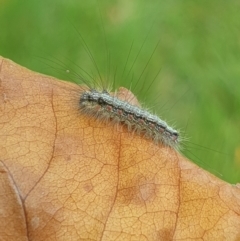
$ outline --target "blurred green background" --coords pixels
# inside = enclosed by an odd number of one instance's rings
[[[30,69],[60,78],[79,82],[79,78],[74,73],[83,74],[80,66],[97,80],[99,77],[98,72],[81,39],[82,37],[90,50],[101,74],[102,78],[114,83],[115,87],[124,86],[131,89],[143,105],[149,107],[161,117],[180,130],[189,140],[184,143],[184,154],[190,159],[221,178],[231,183],[240,182],[240,13],[240,2],[231,0],[227,1],[219,0],[184,1],[174,0],[167,1],[159,0],[144,1],[140,0],[99,0],[79,1],[75,0],[63,1],[12,0],[6,1],[0,0],[0,55],[10,59]],[[70,74],[66,74],[66,69],[70,70]],[[89,77],[85,75],[86,80],[89,81]]]

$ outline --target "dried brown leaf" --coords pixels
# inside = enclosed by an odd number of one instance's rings
[[[130,133],[124,128],[117,128],[80,114],[78,106],[81,87],[30,71],[6,59],[0,58],[0,158],[1,162],[0,177],[0,240],[30,240],[35,241],[46,240],[201,240],[240,240],[240,188],[220,180],[192,163],[175,151],[166,147],[154,145],[151,141]],[[119,95],[132,93],[122,88]]]

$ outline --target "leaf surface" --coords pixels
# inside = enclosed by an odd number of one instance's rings
[[[172,149],[154,144],[149,140],[129,132],[123,127],[101,122],[93,118],[82,115],[79,111],[79,99],[82,87],[33,72],[1,57],[0,60],[0,240],[30,240],[34,241],[47,240],[134,240],[138,241],[167,240],[240,240],[240,185],[230,185],[203,170]],[[120,88],[119,95],[132,95],[129,91]]]

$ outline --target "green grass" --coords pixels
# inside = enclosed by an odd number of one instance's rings
[[[80,74],[80,69],[75,68],[72,63],[76,63],[98,79],[98,74],[81,41],[79,36],[82,36],[93,54],[103,78],[120,86],[130,87],[140,100],[147,106],[152,107],[161,117],[175,124],[176,128],[181,129],[192,142],[199,145],[189,144],[184,153],[191,159],[215,174],[221,173],[220,178],[232,183],[240,182],[240,41],[240,4],[236,1],[231,0],[227,1],[216,0],[204,1],[179,1],[175,0],[167,1],[160,0],[144,1],[140,0],[126,1],[79,1],[12,1],[1,1],[0,18],[0,55],[9,58],[22,65],[39,72],[66,79],[66,74],[62,74],[63,67],[51,63],[51,67],[47,65],[50,59],[56,62],[63,59],[66,68],[72,68]],[[123,77],[122,73],[132,42],[133,47]],[[147,94],[146,90],[159,70],[160,72]],[[132,70],[131,66],[139,52],[139,55]],[[139,81],[139,77],[146,65],[146,69]],[[112,80],[117,68],[116,81]],[[154,50],[154,54],[147,66],[147,64]],[[129,69],[131,73],[127,76]]]

